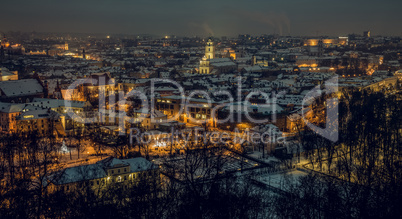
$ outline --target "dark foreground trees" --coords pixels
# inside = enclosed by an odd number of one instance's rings
[[[274,201],[274,210],[276,215],[280,218],[400,218],[402,214],[402,210],[399,205],[402,201],[402,186],[398,185],[388,189],[375,189],[337,179],[323,175],[314,174],[303,177],[297,181],[289,181],[287,185],[287,191],[290,193],[278,195]]]
[[[54,171],[60,170],[60,166],[54,162],[58,157],[52,139],[37,139],[32,136],[28,138],[16,138],[4,139],[2,146],[3,150],[1,163],[2,183],[0,201],[0,218],[265,218],[268,213],[267,203],[261,190],[251,185],[247,178],[229,177],[217,177],[225,161],[221,160],[223,154],[201,150],[186,155],[186,170],[204,170],[204,176],[209,178],[199,181],[196,173],[189,171],[185,172],[185,182],[178,182],[165,176],[145,174],[136,183],[130,184],[113,182],[98,190],[94,190],[88,181],[79,182],[75,189],[67,189],[52,190],[45,181],[47,175]],[[84,170],[81,174],[83,179],[88,175]],[[23,153],[17,156],[20,150],[28,150]]]
[[[396,92],[385,95],[379,92],[363,91],[355,90],[343,93],[339,103],[339,138],[338,142],[332,142],[310,130],[305,131],[300,133],[301,144],[310,164],[304,166],[323,177],[308,177],[301,181],[299,185],[293,185],[291,195],[279,198],[283,204],[278,212],[285,217],[299,214],[304,218],[321,217],[330,218],[335,217],[368,218],[400,218],[402,214],[401,208],[402,198],[402,103],[401,93]]]
[[[172,209],[170,217],[175,218],[265,218],[271,213],[269,206],[270,202],[270,196],[266,191],[253,185],[251,180],[247,174],[240,176],[230,171],[230,165],[234,165],[227,154],[227,150],[220,146],[206,148],[204,143],[200,145],[186,149],[185,155],[174,160],[165,162],[166,170],[166,175],[173,179],[169,183],[175,188],[170,191],[175,191],[178,196],[172,203]]]

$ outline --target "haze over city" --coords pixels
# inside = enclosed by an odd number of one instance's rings
[[[129,1],[124,0],[110,1],[103,0],[99,1],[90,0],[86,1],[49,1],[45,0],[31,1],[18,1],[2,0],[3,10],[0,16],[0,29],[15,31],[57,32],[95,33],[116,34],[122,33],[131,34],[173,35],[186,36],[234,36],[245,33],[256,34],[303,35],[315,36],[322,35],[339,36],[354,33],[359,33],[368,29],[377,35],[402,35],[401,12],[402,2],[391,0],[380,1],[368,0],[360,0],[352,1],[342,0],[334,2],[313,0],[305,1],[292,0],[280,1],[252,0],[254,1],[232,0],[215,1],[209,0],[200,1],[196,0],[185,1],[181,0],[153,0],[145,1],[141,0]]]

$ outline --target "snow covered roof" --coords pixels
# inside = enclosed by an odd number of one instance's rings
[[[275,113],[279,113],[283,111],[283,108],[281,107],[277,104],[262,104],[254,105],[248,102],[234,102],[236,103],[228,104],[228,106],[224,107],[223,110],[230,110],[230,105],[232,105],[234,112],[245,113],[260,113],[268,115],[269,114]]]
[[[0,76],[9,76],[16,75],[17,72],[13,72],[4,67],[1,67],[0,70]]]
[[[233,63],[231,59],[229,58],[213,58],[215,59],[210,59],[210,64],[222,63],[227,62],[231,62]]]
[[[4,95],[8,97],[12,97],[30,95],[34,95],[38,93],[43,93],[43,88],[41,84],[35,79],[23,79],[25,80],[6,81],[0,82],[0,89]]]
[[[26,120],[39,119],[54,118],[58,118],[59,116],[59,114],[57,112],[49,110],[50,109],[40,109],[36,110],[31,110],[24,112],[17,117],[18,120]]]
[[[210,63],[211,66],[218,67],[230,66],[234,66],[236,65],[235,63],[231,61],[226,61],[228,62],[222,62]]]
[[[250,130],[257,132],[263,133],[266,132],[278,135],[282,135],[282,133],[277,126],[276,126],[272,124],[262,124],[264,125],[260,125],[252,128]]]
[[[142,157],[127,159],[120,159],[109,157],[94,164],[84,165],[73,167],[67,168],[57,172],[51,175],[48,179],[54,184],[58,185],[78,182],[88,180],[103,178],[108,176],[107,170],[111,168],[127,166],[130,166],[129,171],[130,173],[137,172],[159,168],[156,165]]]
[[[86,102],[82,101],[74,101],[59,99],[38,98],[37,98],[34,98],[32,102],[27,104],[47,108],[57,108],[63,106],[64,106],[68,103],[70,103],[72,108],[82,108],[85,106]]]
[[[13,113],[20,112],[24,109],[26,104],[20,104],[4,103],[0,102],[0,112],[9,113]]]

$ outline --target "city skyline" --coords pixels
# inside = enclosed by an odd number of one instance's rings
[[[194,218],[400,218],[402,213],[402,151],[402,26],[401,1],[335,1],[255,1],[137,0],[95,1],[3,0],[0,21],[0,218],[145,218],[149,219]]]

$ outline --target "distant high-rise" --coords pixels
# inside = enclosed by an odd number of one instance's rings
[[[364,31],[363,34],[364,37],[369,38],[370,38],[371,34],[371,32],[369,31]]]

